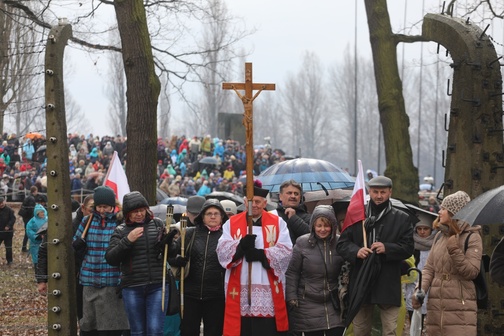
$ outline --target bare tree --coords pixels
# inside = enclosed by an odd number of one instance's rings
[[[159,136],[164,138],[168,138],[170,134],[169,123],[171,115],[171,103],[169,89],[169,83],[167,75],[161,77],[161,85],[162,89],[161,94],[160,101],[158,109],[158,132]]]
[[[11,13],[5,12],[5,4],[0,4],[0,25],[2,29],[0,44],[0,66],[2,73],[2,79],[0,87],[1,104],[0,109],[0,131],[3,132],[5,120],[3,114],[9,115],[9,120],[13,121],[16,134],[24,134],[40,116],[45,114],[42,108],[43,96],[40,92],[40,85],[42,78],[43,68],[39,61],[39,55],[42,50],[42,45],[40,41],[41,35],[33,29],[33,23],[25,17],[18,15],[22,12],[16,10]]]
[[[65,99],[65,109],[66,115],[67,131],[70,133],[78,133],[83,134],[92,132],[91,125],[89,121],[86,117],[81,108],[75,101],[72,95],[66,90]]]
[[[125,77],[123,61],[120,53],[109,53],[109,65],[110,63],[109,76],[110,79],[107,83],[107,92],[110,103],[109,108],[109,125],[114,134],[126,135],[127,108],[126,97],[126,79]],[[119,33],[117,30],[110,31],[111,41],[117,41]]]
[[[329,108],[325,87],[323,68],[318,58],[314,53],[306,52],[304,56],[301,68],[297,74],[289,76],[286,83],[285,88],[281,93],[284,103],[284,111],[290,123],[293,134],[293,143],[295,147],[290,149],[294,152],[301,147],[305,149],[301,156],[320,158],[334,156],[334,152],[331,145],[333,137],[329,136],[333,126],[333,122]]]
[[[395,181],[395,194],[400,198],[412,202],[417,202],[418,198],[417,192],[418,188],[418,172],[413,163],[412,153],[408,129],[409,125],[409,119],[406,113],[401,80],[398,71],[397,54],[396,47],[399,42],[421,41],[421,37],[416,38],[393,35],[386,0],[365,0],[365,4],[368,21],[368,25],[372,50],[380,119],[384,137],[387,167],[384,173]]]
[[[135,0],[127,2],[113,2],[121,38],[123,60],[127,82],[127,89],[126,94],[128,107],[127,124],[128,146],[128,165],[127,174],[131,188],[140,191],[151,204],[155,204],[156,194],[156,163],[157,149],[156,145],[157,135],[157,108],[160,89],[160,81],[156,74],[146,14],[142,0]]]
[[[364,166],[378,171],[380,135],[375,83],[372,79],[374,75],[372,60],[360,57],[356,60],[354,54],[350,52],[350,48],[345,48],[346,50],[342,64],[334,64],[329,70],[329,90],[330,106],[333,107],[332,116],[336,125],[333,132],[333,137],[337,138],[339,161],[346,167],[352,167],[356,165],[354,154],[355,145],[357,148],[357,159],[362,160]],[[358,62],[358,73],[355,75],[355,62]],[[353,125],[356,119],[358,124]]]
[[[206,66],[199,71],[201,80],[203,86],[201,102],[198,106],[198,111],[195,111],[199,120],[207,131],[211,134],[217,134],[218,130],[218,112],[229,112],[230,108],[229,95],[222,94],[221,85],[225,78],[228,78],[231,72],[232,60],[238,57],[231,46],[246,35],[244,31],[231,28],[235,26],[234,19],[229,16],[226,4],[221,0],[209,0],[208,18],[203,22],[202,27],[203,34],[202,43],[204,49],[209,50],[209,52],[202,55],[202,62]]]

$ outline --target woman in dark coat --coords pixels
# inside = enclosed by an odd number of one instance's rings
[[[299,237],[294,245],[293,254],[286,275],[286,298],[290,310],[289,317],[290,331],[303,332],[305,336],[336,336],[343,335],[344,328],[340,315],[341,311],[333,306],[330,296],[330,291],[337,291],[338,285],[338,278],[343,262],[343,258],[336,254],[336,245],[338,238],[336,233],[337,221],[332,206],[320,205],[315,208],[310,221],[311,232]]]
[[[185,239],[185,247],[186,257],[182,258],[180,255],[170,261],[175,266],[184,266],[190,258],[190,272],[184,283],[184,317],[181,322],[181,335],[188,336],[199,336],[201,320],[203,319],[204,329],[204,336],[221,336],[223,332],[224,310],[225,305],[224,286],[224,278],[225,270],[219,263],[216,252],[217,243],[222,234],[222,224],[226,222],[228,218],[220,202],[216,199],[210,199],[205,201],[200,213],[194,220],[195,226],[187,229]],[[178,255],[181,251],[181,240],[179,238],[170,244],[169,255]],[[194,239],[190,247],[188,246],[194,234]]]
[[[163,260],[158,242],[164,231],[164,223],[159,219],[154,217],[145,198],[138,192],[134,191],[125,195],[123,199],[123,211],[125,222],[116,228],[110,240],[105,257],[108,263],[113,266],[120,266],[122,294],[125,308],[130,326],[132,335],[163,335],[163,327],[165,316],[162,305]],[[168,301],[169,290],[165,290],[165,306]]]

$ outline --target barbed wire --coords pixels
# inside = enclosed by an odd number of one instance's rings
[[[11,74],[4,75],[4,77],[16,78],[27,77],[34,77],[38,76],[45,73],[43,72],[45,71],[39,71],[41,72],[37,72],[29,74],[15,74],[11,75]]]
[[[35,106],[37,107],[29,108],[24,110],[12,112],[8,112],[6,111],[4,112],[4,116],[9,115],[13,115],[26,113],[31,112],[36,110],[45,109],[45,106]]]

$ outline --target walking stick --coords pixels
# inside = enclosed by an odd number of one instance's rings
[[[187,225],[187,217],[185,213],[184,213],[181,218],[180,223],[181,237],[180,235],[181,243],[181,256],[185,258],[185,240]],[[184,291],[185,271],[185,266],[181,267],[180,274],[180,315],[181,319],[183,319],[184,313]],[[195,234],[194,231],[193,234]]]
[[[163,270],[162,291],[162,310],[164,313],[165,309],[165,304],[166,282],[166,277],[167,271],[166,273],[168,254],[168,245],[164,246],[163,266]],[[174,209],[172,205],[171,204],[167,206],[166,218],[165,227],[165,233],[169,233],[171,224],[173,219],[173,215]]]

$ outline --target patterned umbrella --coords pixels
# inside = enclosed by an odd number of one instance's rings
[[[264,170],[257,178],[262,182],[263,188],[270,190],[270,192],[279,192],[280,185],[287,180],[293,179],[302,185],[303,191],[312,191],[325,189],[329,190],[334,189],[342,189],[353,188],[354,184],[354,179],[346,172],[328,161],[316,159],[299,158],[297,159],[289,160],[278,163]]]

